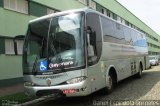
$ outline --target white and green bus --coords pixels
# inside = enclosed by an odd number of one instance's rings
[[[56,13],[50,15],[44,16],[34,20],[30,21],[25,39],[23,51],[23,64],[24,84],[26,93],[30,96],[42,96],[58,94],[68,97],[73,96],[83,96],[88,95],[94,92],[104,88],[105,93],[111,93],[116,83],[130,76],[135,76],[141,78],[143,70],[148,67],[146,59],[148,52],[146,40],[145,35],[132,28],[131,28],[116,21],[94,10],[87,8],[84,9],[72,10]]]

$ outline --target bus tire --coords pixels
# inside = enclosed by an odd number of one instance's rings
[[[108,75],[108,80],[109,80],[109,86],[107,86],[104,88],[104,94],[109,94],[113,92],[113,89],[114,89],[114,78],[113,75],[111,73]],[[107,78],[107,77],[106,77]],[[107,79],[106,80],[107,80]]]
[[[140,63],[139,68],[139,72],[136,74],[135,75],[136,78],[142,78],[142,69],[143,71],[142,66]]]

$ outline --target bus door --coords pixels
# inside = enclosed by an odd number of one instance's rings
[[[104,73],[102,72],[101,71],[101,65],[99,61],[101,56],[102,48],[102,37],[100,23],[99,15],[97,14],[92,13],[88,13],[86,19],[86,26],[87,30],[86,34],[87,44],[87,52],[88,56],[87,54],[88,69],[87,74],[91,81],[90,85],[92,89],[91,88],[92,92],[93,92],[99,89],[104,85],[105,81],[102,77]]]

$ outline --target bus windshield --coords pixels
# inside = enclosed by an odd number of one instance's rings
[[[82,31],[82,21],[83,17],[81,13],[74,13],[70,14],[61,16],[44,19],[39,21],[33,22],[29,25],[28,32],[25,41],[23,53],[23,67],[24,73],[27,72],[35,72],[39,73],[53,71],[51,72],[62,70],[60,71],[65,70],[73,68],[79,68],[85,65],[84,60],[84,43]]]

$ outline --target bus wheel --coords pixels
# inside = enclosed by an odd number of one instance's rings
[[[104,93],[107,94],[108,94],[112,93],[114,86],[114,81],[113,76],[114,75],[110,74],[109,73],[108,78],[106,76],[106,83],[108,79],[108,84],[107,85],[104,89]]]
[[[142,76],[142,65],[139,66],[139,72],[134,76],[137,78],[141,78]]]

